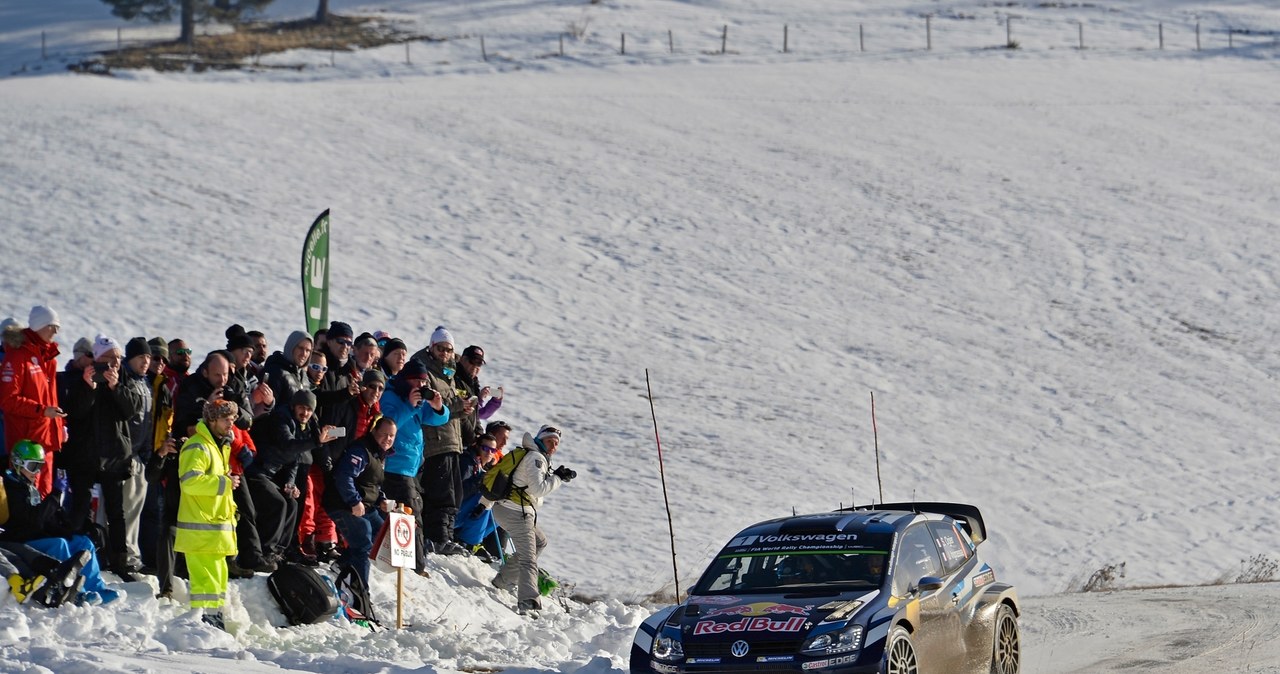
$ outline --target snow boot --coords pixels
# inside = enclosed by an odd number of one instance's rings
[[[92,558],[92,551],[85,550],[73,555],[61,563],[48,575],[46,584],[38,590],[32,599],[39,604],[48,608],[56,608],[77,595],[84,582],[81,572],[83,568]]]
[[[30,599],[44,587],[46,583],[46,578],[41,575],[37,575],[30,578],[25,578],[18,574],[14,574],[8,577],[8,582],[12,593],[16,600],[21,604],[25,603]]]

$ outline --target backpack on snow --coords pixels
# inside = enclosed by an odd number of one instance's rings
[[[339,615],[350,622],[375,630],[381,626],[374,613],[373,605],[370,599],[367,586],[354,567],[344,563],[334,583],[334,590],[341,607]]]
[[[520,463],[531,450],[522,447],[514,450],[504,455],[495,466],[489,469],[483,476],[480,490],[483,496],[490,501],[497,502],[509,498],[515,487],[513,483],[513,475]]]
[[[267,581],[268,589],[291,625],[313,624],[323,622],[333,617],[339,608],[337,595],[320,575],[311,568],[283,561],[278,569],[270,574]]]

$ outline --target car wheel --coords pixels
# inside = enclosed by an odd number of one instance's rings
[[[884,674],[918,674],[918,662],[910,633],[901,625],[893,627],[888,636],[885,654]]]
[[[991,674],[1018,674],[1020,670],[1021,649],[1020,644],[1020,633],[1016,617],[1012,609],[1007,605],[1001,605],[997,613],[995,622]]]

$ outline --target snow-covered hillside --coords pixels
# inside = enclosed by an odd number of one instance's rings
[[[312,64],[300,71],[82,77],[60,73],[61,62],[114,39],[117,22],[93,0],[55,0],[2,10],[0,78],[0,250],[11,265],[0,281],[0,313],[25,318],[29,306],[47,301],[61,312],[65,344],[96,332],[185,338],[203,355],[233,321],[265,331],[275,348],[302,322],[297,263],[302,233],[321,209],[334,209],[332,317],[421,344],[439,323],[488,352],[484,382],[507,387],[504,415],[523,431],[549,420],[567,430],[559,457],[581,476],[550,499],[539,517],[551,540],[543,565],[603,602],[523,627],[483,585],[482,568],[458,568],[418,588],[416,629],[378,637],[265,627],[271,604],[238,583],[244,629],[233,638],[189,635],[179,611],[132,592],[126,610],[66,609],[71,621],[6,610],[6,647],[57,672],[123,647],[211,654],[309,669],[387,671],[426,664],[441,670],[508,665],[566,670],[620,666],[642,610],[626,605],[670,585],[670,554],[643,374],[651,370],[684,584],[735,530],[766,517],[879,499],[869,404],[875,391],[885,499],[961,500],[982,506],[994,535],[988,552],[1025,595],[1068,591],[1100,566],[1126,561],[1129,583],[1229,581],[1251,555],[1276,555],[1277,240],[1280,87],[1272,40],[1280,12],[1265,3],[1113,2],[1085,8],[1016,6],[1017,50],[1002,49],[1008,7],[936,2],[656,3],[333,3],[339,13],[378,9],[449,41],[416,45],[411,66],[398,45],[359,54],[282,53],[275,62]],[[561,30],[587,15],[592,33],[565,58],[547,58]],[[280,0],[276,16],[304,15],[314,3]],[[934,51],[925,50],[921,14],[934,12]],[[39,32],[56,37],[53,59],[39,61]],[[1074,50],[1078,20],[1098,47]],[[494,59],[482,62],[473,38],[484,33]],[[781,26],[789,23],[794,54],[781,54]],[[1228,50],[1225,26],[1251,30]],[[637,41],[619,56],[614,41],[625,30]],[[857,51],[858,23],[867,25],[868,52]],[[731,54],[714,52],[728,22]],[[1166,23],[1166,51],[1155,48],[1158,23]],[[1205,50],[1193,50],[1198,17]],[[554,644],[524,650],[548,632]],[[71,624],[55,637],[38,628]],[[665,55],[670,27],[678,52]]]

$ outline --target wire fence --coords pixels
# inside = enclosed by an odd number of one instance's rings
[[[432,52],[449,48],[453,60],[472,52],[477,61],[519,62],[554,57],[585,60],[613,57],[648,59],[682,56],[764,56],[768,55],[841,56],[872,53],[899,54],[915,52],[973,52],[989,50],[1073,50],[1081,52],[1165,51],[1169,52],[1280,49],[1280,29],[1226,26],[1221,19],[1211,23],[1143,19],[1102,20],[1095,18],[1063,19],[999,12],[981,17],[960,12],[839,25],[783,24],[768,29],[758,24],[738,26],[727,24],[693,30],[618,30],[610,34],[571,21],[564,29],[533,33],[462,34],[444,38],[403,39],[404,64],[425,63],[433,61]],[[58,48],[51,47],[46,31],[40,33],[39,62],[82,60],[130,49],[148,47],[158,42],[157,29],[117,27],[113,39],[103,39],[101,30],[82,39],[63,35]],[[345,47],[313,47],[318,57],[296,67],[335,66]],[[14,72],[41,68],[27,58]],[[259,65],[262,49],[241,63]]]

